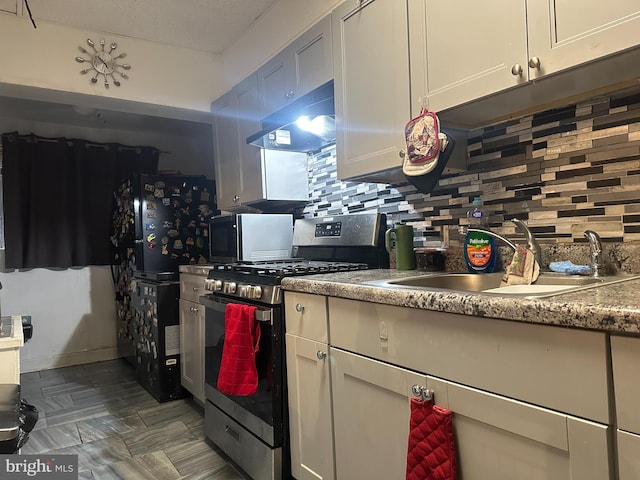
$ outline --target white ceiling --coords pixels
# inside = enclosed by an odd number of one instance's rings
[[[36,25],[39,20],[53,22],[87,30],[141,39],[219,54],[240,37],[255,20],[278,0],[27,0]],[[18,0],[18,14],[27,17],[28,13],[23,0]]]

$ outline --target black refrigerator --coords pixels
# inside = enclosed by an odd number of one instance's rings
[[[138,380],[159,402],[183,397],[180,378],[179,321],[179,265],[208,263],[208,224],[211,217],[220,212],[216,211],[214,182],[202,176],[164,175],[138,174],[123,181],[114,193],[114,206],[112,240],[114,255],[112,270],[116,294],[118,353],[134,366]]]

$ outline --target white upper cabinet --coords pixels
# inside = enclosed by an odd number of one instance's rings
[[[349,1],[341,4],[332,12],[333,30],[334,87],[335,91],[337,172],[339,179],[358,179],[379,180],[391,169],[399,170],[402,160],[399,153],[405,148],[404,126],[410,118],[407,13],[407,1],[391,0],[365,0],[358,2]],[[369,176],[374,173],[380,178],[374,179]]]
[[[527,81],[526,63],[527,51],[526,22],[526,6],[524,0],[488,0],[484,2],[427,0],[419,0],[410,2],[410,43],[412,90],[412,107],[417,108],[425,100],[429,110],[440,111],[451,106],[466,102]],[[513,75],[510,71],[520,65],[523,75]]]
[[[234,199],[238,197],[240,180],[240,170],[232,167],[238,156],[239,141],[237,127],[238,110],[236,92],[230,91],[212,103],[214,152],[215,160],[215,173],[217,204],[218,208],[225,209],[235,203]]]
[[[412,97],[414,102],[425,97],[430,110],[441,111],[564,70],[640,45],[640,3],[636,0],[613,0],[606,2],[587,0],[578,3],[559,0],[489,0],[482,2],[459,0],[410,0],[410,30]],[[566,91],[567,95],[579,94],[581,85],[577,81],[573,91]],[[611,84],[617,82],[615,74],[609,76]]]
[[[527,0],[529,55],[527,61],[529,68],[529,74],[532,79],[628,49],[640,45],[640,3],[636,0],[582,0],[578,3],[565,0]],[[535,58],[540,60],[540,68],[535,67]]]
[[[242,205],[262,198],[261,154],[260,149],[246,143],[246,137],[258,130],[260,126],[258,109],[257,78],[254,73],[239,83],[229,92],[212,104],[214,136],[217,206],[224,210],[234,210]]]
[[[267,116],[307,93],[329,81],[333,78],[333,72],[331,40],[331,19],[328,15],[304,33],[278,54],[258,69],[258,84],[262,118]]]

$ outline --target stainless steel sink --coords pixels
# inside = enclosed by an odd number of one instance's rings
[[[513,285],[501,287],[502,273],[479,274],[467,273],[452,273],[432,274],[401,278],[365,282],[365,284],[389,288],[434,290],[438,291],[469,292],[476,292],[485,294],[515,296],[531,298],[538,298],[576,291],[637,278],[640,276],[627,276],[593,277],[577,275],[569,275],[550,272],[541,274],[535,283],[531,285]]]

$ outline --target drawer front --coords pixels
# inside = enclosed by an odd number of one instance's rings
[[[328,343],[328,326],[327,303],[326,297],[317,295],[293,292],[285,292],[284,298],[285,306],[285,315],[286,331],[291,334],[319,342]]]
[[[638,367],[640,363],[640,338],[611,336],[611,344],[615,398],[618,427],[623,430],[640,434],[640,412],[638,408],[638,400],[640,396],[640,384],[638,380]]]
[[[189,274],[180,274],[180,298],[186,300],[197,303],[199,302],[199,297],[207,293],[204,287],[207,277]]]
[[[603,423],[609,423],[607,391],[607,358],[606,337],[604,333],[586,331],[406,308],[329,297],[331,345],[410,369]]]
[[[619,430],[617,432],[618,456],[618,466],[619,480],[637,480],[640,476],[640,457],[637,452],[640,452],[640,436]]]

